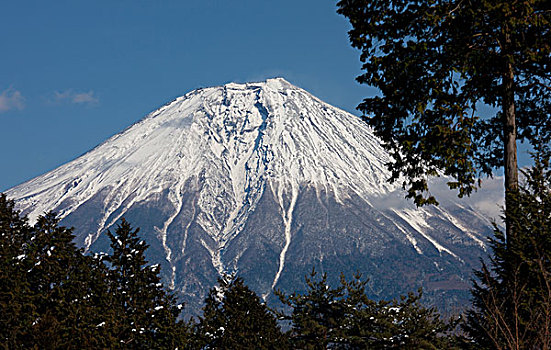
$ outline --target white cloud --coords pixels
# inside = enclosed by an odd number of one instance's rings
[[[59,91],[54,92],[54,96],[53,97],[52,102],[63,103],[79,104],[94,105],[99,103],[99,99],[95,95],[94,91],[91,90],[87,92],[77,92],[70,89],[61,92]]]
[[[20,110],[24,108],[24,98],[20,92],[10,87],[2,92],[0,95],[0,113],[15,109]]]
[[[447,201],[466,204],[478,210],[478,212],[488,219],[497,221],[498,225],[502,223],[500,218],[502,209],[504,205],[504,180],[503,176],[495,176],[494,178],[482,178],[482,186],[472,193],[469,197],[465,197],[460,199],[457,196],[457,191],[449,189],[446,183],[450,179],[446,178],[437,178],[432,180],[429,187],[438,201],[443,203]]]

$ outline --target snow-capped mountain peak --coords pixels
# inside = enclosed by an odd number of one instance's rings
[[[327,104],[280,77],[263,82],[243,84],[230,83],[223,86],[196,90],[174,100],[72,162],[10,190],[7,195],[18,199],[21,207],[30,209],[27,213],[32,220],[48,209],[60,207],[62,219],[99,192],[109,189],[109,194],[106,198],[103,218],[96,235],[124,215],[124,211],[108,220],[117,209],[145,199],[153,193],[168,190],[176,212],[180,204],[179,194],[186,182],[205,179],[199,204],[206,213],[212,213],[222,206],[228,213],[226,223],[206,217],[213,237],[226,238],[260,197],[267,184],[276,197],[281,199],[285,191],[306,183],[334,192],[337,197],[351,190],[360,195],[385,193],[392,189],[386,182],[389,176],[385,167],[388,157],[368,128],[359,118]],[[88,248],[95,238],[92,234],[87,240]]]
[[[418,209],[406,202],[396,186],[387,182],[390,175],[385,165],[390,159],[371,130],[360,118],[328,104],[280,77],[262,82],[241,84],[234,83],[191,91],[160,108],[82,156],[58,168],[7,191],[7,196],[15,199],[19,208],[33,220],[46,211],[56,210],[65,225],[76,225],[76,242],[88,250],[109,249],[103,233],[124,216],[141,228],[151,247],[151,256],[162,265],[171,286],[197,299],[226,271],[238,271],[254,280],[253,286],[267,298],[274,287],[291,283],[300,269],[315,264],[361,269],[384,255],[411,260],[403,267],[387,272],[388,277],[410,269],[414,260],[425,277],[426,269],[448,269],[457,275],[455,264],[462,264],[470,275],[472,255],[485,249],[482,230],[488,224],[473,210],[451,203],[448,207]]]

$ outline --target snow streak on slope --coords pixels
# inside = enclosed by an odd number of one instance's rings
[[[280,277],[284,267],[286,255],[288,249],[291,242],[291,228],[293,221],[293,213],[296,203],[298,195],[298,189],[296,186],[292,186],[290,202],[286,211],[283,200],[282,191],[280,190],[278,194],[278,200],[280,205],[284,226],[285,244],[280,254],[279,263],[279,267],[271,286],[271,289],[273,289],[277,283]],[[264,299],[266,298],[264,295]]]
[[[17,200],[19,207],[32,221],[47,210],[57,210],[63,219],[92,198],[102,198],[101,216],[97,230],[86,237],[85,244],[88,249],[104,230],[111,226],[133,206],[162,193],[168,193],[168,203],[172,208],[165,222],[155,230],[174,272],[174,264],[185,252],[186,239],[178,249],[172,249],[166,244],[171,225],[182,211],[184,184],[191,182],[199,184],[193,207],[194,220],[209,235],[202,242],[218,272],[224,272],[223,252],[230,241],[240,233],[249,214],[253,211],[267,186],[277,187],[285,230],[282,234],[284,245],[280,255],[278,271],[272,282],[275,286],[284,267],[286,253],[290,243],[293,208],[301,186],[308,185],[334,194],[340,201],[353,193],[366,199],[385,195],[396,187],[387,183],[389,174],[385,167],[388,157],[371,131],[359,118],[327,104],[280,78],[258,83],[234,84],[196,90],[176,99],[77,159],[8,191],[6,195]],[[187,233],[191,221],[179,231]]]
[[[449,254],[455,258],[461,261],[461,259],[453,252],[449,249],[443,246],[439,243],[432,237],[425,233],[424,227],[429,227],[425,219],[425,217],[429,216],[429,213],[422,209],[404,209],[400,211],[394,210],[397,215],[403,219],[415,230],[419,233],[433,245],[440,253],[445,252]],[[415,246],[417,245],[412,243],[413,245]]]

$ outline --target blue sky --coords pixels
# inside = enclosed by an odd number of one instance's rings
[[[167,1],[120,0],[100,1],[33,1],[2,1],[0,8],[0,122],[2,133],[0,140],[0,192],[73,159],[172,99],[198,87],[214,86],[230,82],[260,81],[270,77],[281,76],[328,102],[356,114],[355,107],[373,89],[357,84],[354,79],[360,72],[359,53],[349,46],[347,35],[349,25],[345,18],[336,14],[336,1],[328,0],[231,1],[213,0]]]
[[[196,88],[220,85],[230,82],[261,81],[271,77],[281,76],[325,101],[355,114],[355,108],[363,98],[375,94],[375,89],[355,83],[355,77],[361,73],[358,51],[350,47],[347,36],[350,26],[345,18],[336,14],[336,0],[287,0],[271,1],[233,0],[179,0],[93,0],[36,1],[19,0],[0,2],[0,165],[0,192],[37,176],[77,157],[166,103]]]

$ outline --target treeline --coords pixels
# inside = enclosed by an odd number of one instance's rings
[[[397,301],[372,301],[366,297],[365,284],[358,275],[350,281],[341,278],[341,285],[335,288],[329,286],[325,275],[319,276],[313,271],[306,280],[307,293],[286,295],[277,291],[287,314],[269,309],[256,294],[247,287],[241,278],[228,276],[208,293],[200,318],[186,322],[178,318],[182,309],[175,296],[164,288],[160,281],[158,265],[148,265],[144,254],[148,246],[139,238],[137,230],[123,219],[114,232],[107,232],[111,242],[111,254],[87,255],[73,243],[72,229],[62,227],[54,214],[45,214],[32,226],[14,208],[14,202],[0,195],[0,342],[5,349],[122,348],[151,349],[212,349],[369,348],[442,348],[447,346],[452,325],[441,321],[435,309],[427,309],[419,303],[420,294],[412,294]]]
[[[166,292],[160,282],[158,265],[148,266],[144,256],[147,245],[137,237],[137,230],[132,230],[129,224],[123,220],[114,234],[110,233],[112,254],[89,256],[74,245],[72,230],[58,225],[59,221],[54,214],[47,214],[39,218],[34,227],[28,224],[27,219],[14,210],[14,203],[1,194],[0,199],[0,330],[2,347],[8,349],[80,349],[135,348],[151,349],[174,348],[184,343],[187,329],[185,324],[177,319],[181,309],[174,296]]]
[[[160,281],[158,265],[148,265],[144,253],[148,247],[128,222],[122,220],[114,232],[107,232],[111,242],[110,254],[88,255],[74,245],[72,230],[61,226],[55,214],[45,214],[33,226],[14,209],[14,203],[0,194],[0,343],[4,349],[104,349],[337,349],[551,349],[551,174],[545,161],[526,173],[526,185],[515,198],[518,208],[507,215],[516,232],[514,246],[496,226],[495,236],[491,241],[494,256],[474,275],[473,304],[463,317],[444,321],[435,308],[427,308],[420,303],[421,293],[411,293],[398,300],[374,301],[366,296],[366,282],[358,275],[348,280],[342,276],[338,287],[328,285],[326,275],[318,275],[314,270],[306,279],[306,292],[288,294],[276,291],[282,303],[277,310],[272,310],[236,276],[226,276],[207,294],[201,317],[184,322],[180,317],[183,306],[178,303],[175,295],[165,289]]]

